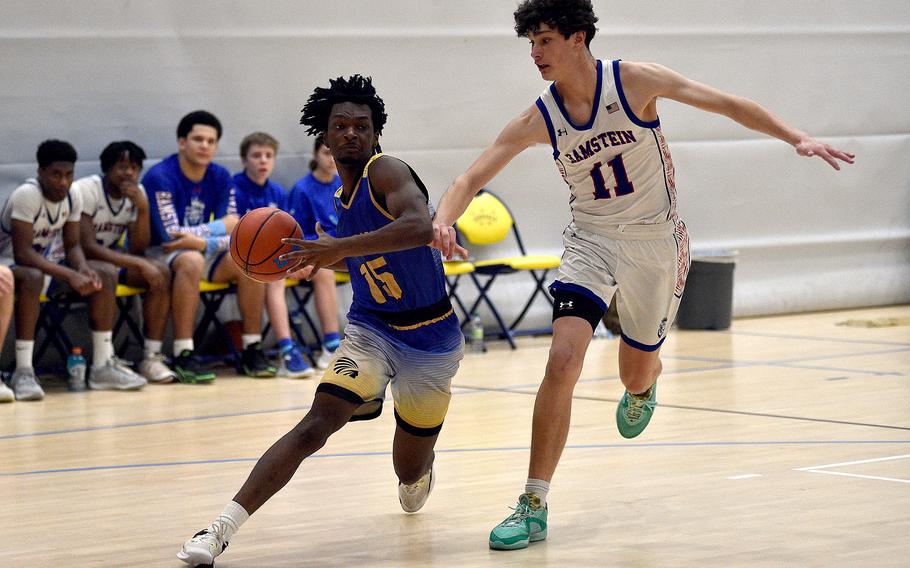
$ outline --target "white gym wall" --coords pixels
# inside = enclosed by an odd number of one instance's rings
[[[1,1],[0,6],[0,198],[35,171],[35,147],[46,138],[68,139],[80,153],[77,176],[97,172],[97,154],[111,140],[130,139],[145,147],[151,163],[175,151],[175,127],[182,114],[202,107],[217,114],[226,128],[217,160],[236,172],[239,140],[254,129],[270,132],[283,143],[274,179],[286,186],[305,173],[312,142],[298,124],[299,112],[314,86],[327,84],[328,78],[355,73],[371,75],[391,117],[382,141],[384,150],[410,162],[429,185],[434,202],[511,117],[528,106],[546,85],[530,61],[528,44],[512,32],[512,0],[419,1],[154,1]],[[819,159],[798,158],[792,148],[716,117],[665,100],[658,108],[676,163],[681,213],[690,229],[694,248],[737,249],[734,314],[747,315],[909,302],[910,298],[910,54],[910,3],[903,1],[666,0],[654,2],[595,1],[599,31],[591,47],[596,57],[660,62],[688,76],[760,102],[800,128],[857,155],[857,164],[837,173]],[[561,230],[568,221],[567,192],[545,146],[520,155],[491,185],[511,206],[531,251],[559,254]],[[504,312],[515,313],[531,280],[516,275],[500,282],[493,295]],[[549,310],[541,301],[529,320],[531,325],[547,323]]]

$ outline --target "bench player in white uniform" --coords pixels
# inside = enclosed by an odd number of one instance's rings
[[[514,513],[490,532],[490,547],[498,549],[517,549],[547,537],[546,496],[568,433],[573,393],[594,328],[609,302],[616,301],[623,332],[619,350],[620,377],[626,389],[615,415],[621,435],[634,438],[646,427],[655,406],[655,382],[661,371],[659,349],[674,318],[689,266],[688,241],[684,225],[677,215],[673,164],[657,117],[657,98],[666,98],[730,117],[745,126],[792,144],[800,156],[818,156],[839,170],[838,160],[852,164],[854,155],[834,149],[791,126],[756,103],[695,82],[657,64],[596,60],[588,50],[597,22],[590,0],[525,0],[515,12],[515,32],[530,39],[532,58],[544,79],[553,82],[533,105],[513,119],[464,174],[457,178],[441,200],[436,219],[434,243],[449,259],[457,247],[451,225],[465,210],[474,195],[520,152],[535,144],[550,144],[556,164],[569,187],[573,220],[564,233],[565,250],[558,275],[550,290],[554,297],[553,336],[547,369],[535,403],[528,482]]]
[[[89,375],[89,385],[96,389],[139,389],[147,382],[113,356],[112,329],[115,306],[116,270],[111,264],[86,259],[80,244],[80,220],[82,208],[79,195],[70,191],[77,153],[69,143],[57,140],[48,140],[39,145],[37,153],[38,169],[36,178],[27,180],[12,192],[0,213],[0,263],[12,268],[15,277],[16,299],[16,368],[10,383],[18,400],[41,400],[45,394],[36,378],[32,363],[35,331],[42,293],[48,296],[75,292],[87,299],[91,323],[93,348],[92,355],[93,365]],[[79,388],[83,385],[70,385]]]
[[[140,373],[151,382],[170,382],[176,375],[164,362],[161,348],[170,309],[170,271],[165,263],[142,257],[150,242],[149,204],[143,187],[138,182],[145,154],[142,148],[130,141],[117,141],[108,145],[100,154],[100,164],[103,176],[91,175],[75,181],[71,190],[79,193],[83,207],[81,224],[83,249],[88,258],[107,262],[120,267],[119,281],[127,285],[147,289],[143,296],[143,316],[145,343],[145,355],[139,366]]]

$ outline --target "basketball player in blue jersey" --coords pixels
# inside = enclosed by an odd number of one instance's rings
[[[288,211],[287,192],[279,185],[270,179],[274,166],[279,143],[274,137],[264,132],[253,132],[242,139],[240,146],[240,156],[244,169],[233,177],[237,193],[237,213],[241,216],[254,209],[268,206]],[[266,284],[266,305],[268,314],[277,343],[281,366],[276,370],[279,375],[291,378],[304,378],[316,374],[305,358],[300,346],[291,339],[290,325],[286,300],[286,281],[283,279]]]
[[[165,261],[173,272],[172,305],[174,336],[174,367],[178,380],[187,383],[205,383],[215,379],[215,374],[205,369],[194,355],[193,329],[199,302],[199,285],[202,278],[214,282],[237,282],[237,300],[243,320],[243,341],[242,366],[247,375],[258,377],[273,377],[276,369],[270,365],[261,348],[261,323],[265,294],[265,285],[244,277],[227,252],[230,233],[237,222],[235,190],[231,176],[227,169],[213,162],[222,133],[222,125],[216,116],[200,109],[189,113],[178,122],[177,132],[178,152],[166,158],[148,170],[142,180],[149,198],[152,247],[149,254]]]
[[[546,371],[535,402],[529,476],[515,512],[491,531],[489,543],[493,549],[517,549],[547,538],[547,491],[567,438],[574,390],[595,325],[600,321],[609,302],[616,302],[622,330],[619,352],[620,376],[626,390],[617,408],[616,421],[621,435],[629,439],[640,434],[648,423],[656,405],[655,381],[662,370],[658,352],[673,322],[689,268],[688,233],[676,212],[676,193],[673,164],[657,115],[657,98],[666,98],[729,117],[745,126],[791,144],[800,156],[819,156],[839,171],[838,160],[853,164],[853,154],[834,149],[791,126],[756,103],[692,81],[658,64],[596,60],[589,50],[597,21],[590,0],[525,0],[514,13],[516,34],[531,41],[531,58],[544,79],[552,82],[534,104],[511,121],[498,137],[452,185],[441,199],[434,227],[434,243],[449,258],[456,249],[452,224],[464,212],[474,195],[523,150],[537,144],[550,144],[557,167],[570,189],[572,221],[563,234],[565,250],[556,281],[549,287],[554,299],[552,344]]]
[[[393,465],[399,480],[399,500],[406,512],[419,511],[433,487],[433,449],[448,408],[451,382],[463,354],[463,337],[447,296],[440,252],[429,247],[433,232],[426,189],[414,171],[404,162],[379,152],[378,138],[388,116],[369,79],[356,75],[330,81],[330,88],[317,88],[306,104],[301,121],[311,134],[322,134],[337,164],[343,187],[335,194],[339,215],[336,238],[321,232],[317,240],[286,239],[301,249],[282,256],[289,260],[299,259],[314,270],[325,267],[350,271],[353,289],[353,302],[342,342],[317,389],[313,405],[303,420],[264,454],[239,492],[214,522],[185,543],[177,557],[193,566],[211,564],[244,521],[289,481],[303,460],[326,444],[327,438],[351,420],[376,418],[380,413],[387,384],[391,383],[396,425],[393,446]]]

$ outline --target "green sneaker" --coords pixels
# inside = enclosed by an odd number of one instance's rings
[[[174,360],[173,368],[176,373],[179,382],[192,384],[212,382],[216,377],[215,373],[205,369],[195,356],[193,352],[189,350],[183,350]]]
[[[513,513],[491,531],[489,539],[490,549],[503,550],[525,549],[531,542],[543,541],[547,536],[547,520],[548,510],[546,506],[541,506],[540,498],[536,494],[526,493],[521,495]]]
[[[647,426],[653,414],[656,404],[656,382],[651,388],[649,398],[632,394],[626,391],[619,402],[616,413],[616,421],[619,432],[624,438],[633,438],[639,435]]]

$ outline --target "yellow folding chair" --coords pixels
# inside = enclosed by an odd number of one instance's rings
[[[514,350],[515,346],[513,338],[516,329],[527,313],[538,295],[542,295],[551,306],[553,302],[544,284],[550,270],[559,266],[560,257],[552,255],[528,255],[513,215],[503,201],[488,189],[482,189],[474,198],[464,213],[454,225],[461,239],[473,248],[487,246],[502,242],[510,233],[514,236],[519,254],[512,256],[473,261],[474,271],[471,276],[477,286],[479,296],[469,310],[466,321],[471,319],[482,301],[490,309],[500,328],[502,335]],[[534,288],[517,317],[507,326],[489,295],[489,291],[499,276],[521,272],[529,274],[534,283]],[[484,277],[485,281],[481,282],[478,276]],[[542,330],[531,330],[534,334]]]

